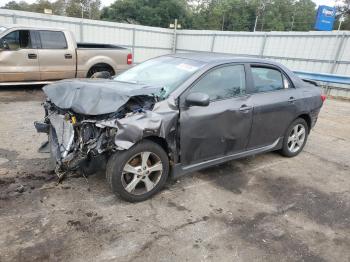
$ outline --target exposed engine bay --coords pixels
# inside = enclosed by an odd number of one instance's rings
[[[99,165],[103,165],[110,154],[118,150],[126,150],[143,137],[152,134],[162,136],[162,117],[153,111],[155,104],[161,100],[154,90],[147,87],[138,87],[137,91],[143,88],[144,94],[134,93],[129,96],[126,95],[128,91],[124,88],[122,95],[123,101],[119,101],[117,94],[120,90],[113,93],[114,97],[111,99],[111,90],[107,89],[108,93],[106,99],[106,85],[103,88],[86,86],[84,87],[71,85],[62,92],[62,85],[63,81],[60,82],[44,87],[44,91],[49,96],[44,104],[45,116],[43,122],[35,122],[34,124],[38,132],[43,132],[48,134],[48,140],[47,147],[52,159],[55,163],[55,171],[61,180],[67,172],[78,170],[88,173],[94,161]],[[89,106],[88,101],[79,98],[86,95],[87,92],[96,99],[90,101],[98,101],[99,108],[94,104]],[[114,102],[123,104],[116,111],[108,113],[104,112],[108,106],[113,108]],[[83,111],[84,107],[84,114],[76,111]],[[107,107],[102,107],[104,102]],[[71,101],[67,105],[67,99]],[[73,95],[74,99],[69,99]],[[64,101],[61,97],[65,97]],[[170,112],[174,115],[173,111]]]
[[[108,114],[95,116],[88,116],[76,113],[70,110],[61,109],[56,106],[49,100],[44,103],[45,113],[44,123],[36,122],[36,126],[40,126],[48,133],[51,155],[56,163],[56,173],[61,177],[65,172],[69,171],[76,170],[86,165],[85,160],[90,160],[96,158],[102,154],[117,150],[118,146],[115,143],[115,138],[118,128],[112,125],[117,119],[121,119],[136,114],[141,114],[148,110],[152,110],[154,105],[158,101],[156,96],[145,95],[141,96],[133,97],[116,112]]]

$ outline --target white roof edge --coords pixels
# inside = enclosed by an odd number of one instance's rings
[[[8,29],[17,28],[29,29],[42,30],[55,30],[66,31],[70,31],[64,28],[54,27],[42,27],[26,25],[18,24],[0,24],[0,27],[4,27]]]

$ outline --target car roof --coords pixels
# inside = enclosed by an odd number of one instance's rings
[[[192,52],[190,53],[178,53],[170,55],[169,56],[180,58],[193,60],[202,62],[207,63],[220,63],[220,62],[224,63],[231,62],[252,63],[266,63],[281,66],[280,64],[271,60],[265,59],[246,56],[239,56],[231,54],[220,53],[202,52]]]

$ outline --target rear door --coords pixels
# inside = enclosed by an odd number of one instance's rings
[[[251,135],[249,142],[248,149],[251,149],[266,146],[273,144],[277,139],[283,136],[286,130],[296,116],[297,110],[297,106],[296,104],[299,97],[297,90],[295,89],[287,75],[280,68],[270,65],[250,65],[250,75],[253,85],[251,99],[253,107],[253,121]]]
[[[40,49],[38,49],[39,58],[40,66],[40,70],[41,80],[54,80],[74,78],[76,71],[76,61],[75,48],[69,46],[65,35],[62,31],[58,31],[40,30],[41,31],[36,31],[41,44]]]
[[[11,82],[34,81],[40,80],[39,66],[38,59],[38,52],[35,45],[35,40],[33,36],[29,30],[16,30],[9,33],[0,39],[0,82]]]
[[[245,69],[244,65],[231,64],[214,68],[208,72],[203,76],[180,97],[180,134],[181,162],[186,165],[216,158],[240,152],[245,150],[248,141],[252,118],[252,107],[249,106],[249,95],[246,94],[246,86]],[[184,103],[186,96],[194,92],[207,93],[210,98],[210,103],[207,107],[194,106],[186,107]]]

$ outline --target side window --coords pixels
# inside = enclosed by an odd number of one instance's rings
[[[289,81],[283,76],[279,70],[271,68],[261,67],[251,67],[255,90],[255,92],[262,92],[273,91],[282,89],[290,87],[289,86]],[[288,83],[288,86],[285,84]]]
[[[208,73],[193,86],[190,91],[191,93],[198,92],[209,94],[210,100],[215,100],[228,98],[246,93],[245,74],[244,65],[232,65],[218,68],[213,70]]]
[[[65,36],[63,32],[53,31],[39,31],[39,35],[41,40],[41,45],[42,49],[65,49],[67,48],[67,44]]]
[[[1,39],[1,48],[11,50],[15,50],[22,49],[31,48],[31,41],[30,32],[27,30],[18,30],[10,33],[5,36]]]

